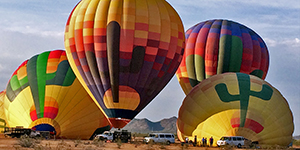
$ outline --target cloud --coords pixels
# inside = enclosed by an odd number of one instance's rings
[[[299,48],[300,46],[300,39],[299,38],[296,38],[292,39],[287,39],[280,42],[278,43],[281,43],[285,45],[290,45],[292,47]]]
[[[274,39],[265,38],[264,40],[270,48],[271,47],[276,47],[278,45],[284,45],[288,47],[297,48],[299,48],[300,46],[300,40],[299,38],[287,39],[278,40]],[[297,51],[293,51],[296,52],[300,53],[298,50]]]
[[[23,34],[32,34],[37,36],[46,37],[60,38],[64,36],[64,31],[62,29],[58,30],[49,30],[50,28],[45,29],[33,26],[28,25],[26,26],[21,26],[15,25],[17,26],[11,26],[5,29],[8,31],[17,32],[19,32]]]
[[[0,80],[0,91],[5,89],[7,83],[9,79],[12,74],[18,67],[21,63],[35,55],[47,51],[57,49],[64,49],[64,41],[63,36],[59,37],[47,36],[42,36],[38,34],[28,33],[21,33],[23,32],[4,30],[0,29],[0,53],[1,51],[0,60],[0,75],[1,73]]]

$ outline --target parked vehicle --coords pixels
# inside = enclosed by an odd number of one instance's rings
[[[102,134],[99,134],[95,136],[95,139],[104,140],[105,142],[109,140],[110,141],[117,142],[120,138],[121,142],[126,143],[131,140],[131,132],[126,131],[128,130],[123,130],[121,131],[116,131],[112,132],[106,131]]]
[[[128,132],[127,130],[124,130],[120,131],[115,131],[113,134],[113,141],[118,142],[116,141],[120,139],[122,143],[128,143],[126,142],[131,141],[131,132]]]
[[[95,139],[102,140],[104,140],[106,142],[108,140],[112,141],[113,139],[113,133],[108,131],[106,131],[102,134],[99,134],[95,136]]]
[[[14,128],[5,127],[4,131],[4,135],[7,136],[9,136],[13,138],[15,137],[19,138],[24,135],[28,136],[32,138],[41,137],[40,132],[38,131],[33,130],[29,128],[18,127]]]
[[[145,137],[143,141],[147,144],[152,141],[152,142],[159,143],[165,143],[169,145],[169,144],[174,143],[175,143],[175,138],[174,134],[168,133],[152,133],[147,137]]]
[[[240,148],[245,145],[245,141],[248,140],[242,136],[225,136],[221,137],[221,139],[217,141],[217,145],[219,146],[228,145],[238,146],[236,147]]]

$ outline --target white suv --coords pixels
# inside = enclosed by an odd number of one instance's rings
[[[169,145],[171,143],[175,143],[175,138],[174,134],[168,133],[152,133],[150,134],[149,135],[149,136],[144,138],[144,142],[147,144],[151,141],[158,143],[165,143]]]
[[[230,145],[237,146],[238,148],[242,148],[240,147],[244,146],[245,142],[246,139],[244,137],[240,136],[224,136],[219,140],[217,141],[217,145],[219,146],[226,145]]]

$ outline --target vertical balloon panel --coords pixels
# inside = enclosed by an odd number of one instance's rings
[[[75,7],[70,16],[67,23],[65,33],[65,45],[68,59],[72,68],[79,79],[88,92],[94,99],[95,103],[106,113],[114,127],[121,128],[127,124],[132,119],[158,94],[169,81],[175,73],[181,61],[184,49],[184,32],[182,22],[175,10],[164,0],[89,0],[83,0]]]
[[[6,88],[6,96],[4,102],[4,108],[8,126],[11,127],[22,126],[25,128],[31,128],[40,131],[48,131],[56,133],[56,135],[64,138],[77,139],[75,138],[89,139],[97,128],[110,128],[109,122],[105,116],[93,101],[77,79],[71,69],[64,50],[55,50],[53,51],[45,52],[35,56],[24,62],[13,74]]]
[[[3,132],[5,127],[6,127],[6,122],[4,110],[4,105],[3,107],[4,103],[4,99],[6,91],[2,91],[1,93],[0,91],[0,132]]]

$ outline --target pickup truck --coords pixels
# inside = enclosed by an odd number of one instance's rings
[[[95,139],[102,140],[104,140],[106,143],[107,140],[112,141],[113,139],[113,133],[108,131],[106,131],[102,134],[100,134],[96,135]]]

